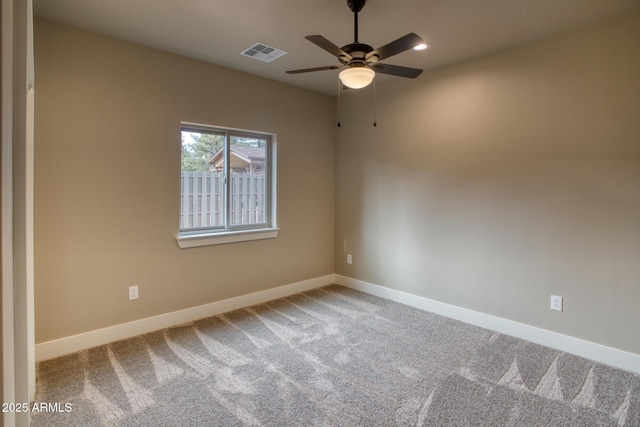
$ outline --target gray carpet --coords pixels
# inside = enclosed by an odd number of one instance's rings
[[[71,411],[33,413],[32,426],[478,426],[640,426],[640,376],[520,340],[335,285],[80,352],[38,364],[36,402],[71,403]]]

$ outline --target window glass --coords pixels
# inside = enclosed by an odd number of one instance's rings
[[[230,192],[230,205],[231,209],[230,222],[231,226],[265,224],[267,219],[266,210],[266,202],[267,190],[265,169],[267,138],[251,138],[236,136],[232,136],[230,140],[230,175],[231,179]]]

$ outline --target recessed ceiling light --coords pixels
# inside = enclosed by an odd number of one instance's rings
[[[422,43],[412,48],[417,51],[424,50],[430,47],[431,46],[427,43]]]

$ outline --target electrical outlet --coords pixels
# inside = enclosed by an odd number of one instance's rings
[[[137,300],[139,297],[139,290],[137,285],[133,286],[130,286],[129,289],[129,300]]]
[[[352,264],[352,256],[351,254],[347,254],[346,259],[346,263],[348,264]]]
[[[562,312],[563,310],[563,297],[559,296],[552,295],[551,298],[550,305],[550,309],[553,310]]]

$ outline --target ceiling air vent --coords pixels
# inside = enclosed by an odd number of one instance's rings
[[[287,52],[265,44],[263,43],[257,43],[252,46],[241,52],[241,55],[250,57],[260,61],[269,63],[278,58],[288,53]]]

